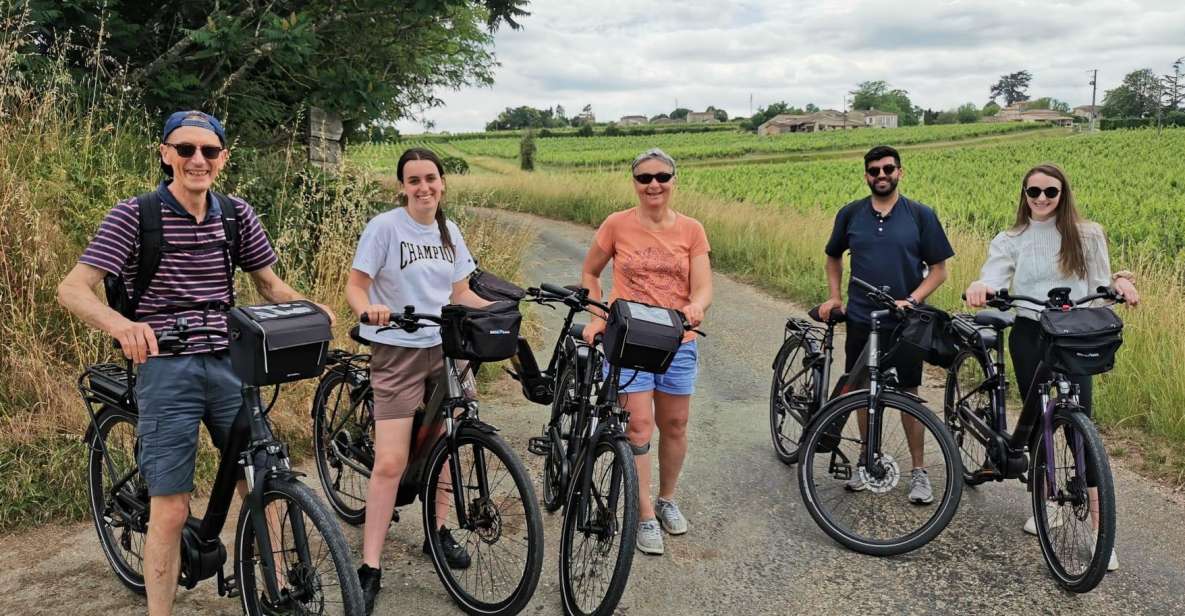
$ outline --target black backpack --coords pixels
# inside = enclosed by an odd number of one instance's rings
[[[104,289],[108,305],[128,319],[135,321],[137,307],[159,268],[163,253],[176,249],[164,240],[161,210],[162,202],[156,190],[137,196],[139,215],[139,248],[137,273],[130,294],[127,289],[127,283],[122,275],[108,273],[104,278]],[[235,304],[234,271],[238,264],[240,243],[239,226],[233,201],[223,194],[211,191],[211,195],[222,207],[222,221],[227,248],[226,257],[227,278],[230,291],[230,306]],[[179,306],[179,308],[190,308],[194,306]]]

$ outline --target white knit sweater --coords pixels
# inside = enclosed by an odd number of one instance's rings
[[[1055,225],[1056,217],[1045,221],[1030,220],[1028,227],[1018,233],[1011,230],[1001,232],[991,241],[988,257],[981,270],[980,282],[995,290],[1007,287],[1011,294],[1045,298],[1050,288],[1069,287],[1071,299],[1094,293],[1098,286],[1111,285],[1111,272],[1106,238],[1101,226],[1092,222],[1084,222],[1079,226],[1085,252],[1087,271],[1087,278],[1067,277],[1060,271],[1058,259],[1061,246],[1061,237]],[[1038,318],[1038,312],[1019,308],[1018,315],[1033,319]]]

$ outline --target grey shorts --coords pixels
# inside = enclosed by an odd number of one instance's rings
[[[140,438],[139,463],[141,473],[147,483],[150,496],[190,493],[194,487],[194,474],[200,424],[205,423],[215,445],[220,449],[226,445],[232,426],[242,404],[241,382],[232,369],[229,354],[222,352],[188,355],[151,357],[139,370],[136,382],[136,391],[139,414],[137,431]]]

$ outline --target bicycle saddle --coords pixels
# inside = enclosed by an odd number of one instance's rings
[[[825,320],[820,316],[819,310],[820,306],[815,306],[808,311],[808,316],[813,320],[820,323],[832,323],[834,324],[846,322],[846,313],[836,310],[832,310],[829,319]]]
[[[1016,317],[1014,313],[995,310],[983,310],[975,313],[974,321],[977,325],[988,326],[998,330],[1002,330],[1012,326],[1015,322]]]

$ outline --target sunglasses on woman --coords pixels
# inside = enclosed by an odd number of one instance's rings
[[[1056,187],[1047,187],[1043,189],[1036,186],[1031,186],[1025,189],[1025,194],[1030,198],[1037,199],[1043,192],[1046,198],[1053,199],[1059,195],[1060,189]]]
[[[225,148],[219,146],[205,145],[200,147],[194,144],[186,143],[181,143],[177,144],[171,143],[164,143],[164,145],[172,147],[180,157],[187,159],[193,157],[199,149],[205,159],[210,160],[217,158]]]
[[[660,184],[665,184],[671,181],[675,174],[664,172],[652,174],[650,173],[642,173],[633,176],[636,181],[641,184],[646,185],[650,184],[653,180],[657,180]]]

